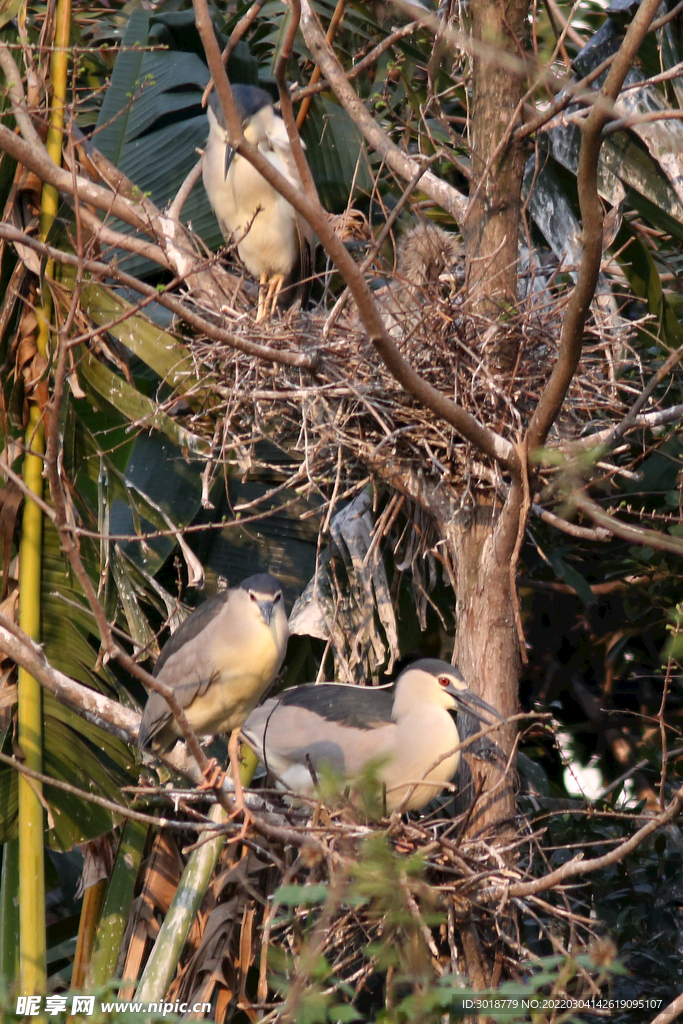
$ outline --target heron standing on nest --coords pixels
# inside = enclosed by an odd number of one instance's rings
[[[315,795],[318,774],[325,766],[352,783],[374,764],[378,766],[377,778],[385,788],[386,811],[421,809],[451,781],[458,766],[460,757],[458,729],[449,712],[460,708],[487,725],[490,717],[505,721],[497,711],[470,690],[458,669],[438,659],[422,659],[405,668],[392,691],[370,687],[328,683],[304,685],[285,690],[279,697],[270,698],[250,713],[242,732],[266,768],[273,773],[280,789],[304,796]]]
[[[238,255],[248,270],[260,283],[257,322],[273,314],[278,302],[286,308],[300,296],[302,308],[307,306],[315,246],[315,235],[305,219],[277,192],[253,166],[230,145],[219,98],[212,92],[207,110],[210,128],[203,164],[203,184],[225,239],[236,244]],[[302,190],[302,182],[292,154],[289,139],[283,120],[275,113],[271,96],[261,88],[245,85],[233,85],[232,92],[245,137],[297,189]]]

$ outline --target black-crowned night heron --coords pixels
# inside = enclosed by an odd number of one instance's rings
[[[153,673],[159,680],[171,686],[193,729],[200,736],[230,732],[229,749],[239,806],[241,794],[237,769],[239,730],[281,667],[286,652],[288,629],[281,584],[270,574],[257,574],[206,601],[187,618],[163,647]],[[169,750],[182,735],[169,706],[160,694],[151,692],[140,723],[139,746],[143,749]]]
[[[414,225],[400,236],[397,248],[397,265],[395,275],[389,275],[382,286],[374,289],[374,296],[384,325],[392,338],[398,341],[412,339],[420,349],[443,321],[443,302],[460,275],[463,264],[463,246],[458,236],[428,221],[423,221]],[[349,318],[354,331],[361,328],[358,311],[354,309]]]
[[[278,302],[287,307],[300,295],[302,307],[306,305],[313,266],[315,235],[308,224],[250,163],[230,146],[220,102],[216,94],[212,92],[207,110],[210,130],[203,161],[203,184],[225,239],[234,242],[240,258],[248,270],[260,283],[258,320],[273,313]],[[262,89],[245,85],[233,85],[232,90],[244,135],[295,188],[302,190],[302,185],[283,120],[275,113],[271,97]]]
[[[393,690],[328,683],[302,685],[268,700],[249,715],[242,732],[263,763],[274,775],[279,787],[299,795],[314,795],[318,774],[325,764],[337,775],[353,782],[371,765],[377,763],[377,779],[386,789],[386,811],[419,809],[440,792],[453,777],[460,759],[458,730],[449,712],[459,708],[487,723],[481,711],[504,721],[497,711],[469,690],[458,669],[438,659],[421,659],[402,671]]]
[[[401,238],[398,264],[399,276],[407,280],[408,284],[423,288],[428,288],[437,284],[445,275],[453,280],[456,264],[463,259],[463,247],[459,238],[429,221],[423,221],[410,228]]]

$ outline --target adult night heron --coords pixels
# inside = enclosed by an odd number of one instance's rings
[[[243,727],[243,734],[262,762],[273,774],[279,787],[299,795],[315,794],[317,777],[324,765],[351,782],[375,762],[378,766],[377,778],[386,788],[386,811],[419,809],[436,796],[453,777],[460,759],[458,729],[449,712],[459,708],[488,724],[481,710],[503,721],[499,713],[471,691],[457,669],[438,659],[422,659],[412,664],[401,673],[393,690],[328,683],[304,685],[287,690],[278,697],[270,698],[252,712]]]
[[[241,789],[237,770],[239,730],[280,669],[286,652],[288,629],[281,585],[271,574],[257,574],[206,601],[185,620],[164,646],[156,663],[153,675],[172,688],[194,731],[200,736],[230,732],[229,750],[239,808],[241,801]],[[160,694],[151,692],[141,720],[138,743],[141,749],[169,750],[182,735],[168,704]]]
[[[248,270],[260,283],[257,321],[272,314],[278,302],[287,307],[299,296],[303,308],[307,304],[316,238],[309,225],[248,161],[231,147],[219,98],[212,92],[207,109],[210,130],[203,161],[203,184],[225,239],[234,242],[240,258]],[[289,139],[283,120],[275,113],[271,97],[262,89],[246,85],[233,85],[232,90],[244,135],[295,188],[302,190],[302,182],[291,151]]]

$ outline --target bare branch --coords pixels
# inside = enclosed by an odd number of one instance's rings
[[[586,860],[580,855],[567,862],[553,872],[533,881],[514,883],[506,887],[495,887],[495,897],[524,897],[553,888],[571,879],[592,873],[621,862],[630,853],[643,843],[650,835],[676,818],[683,808],[683,786],[676,793],[666,810],[653,818],[643,826],[629,839],[620,844],[603,856]]]
[[[611,531],[604,528],[589,529],[570,522],[564,519],[534,503],[531,507],[533,514],[537,516],[543,521],[561,531],[569,535],[582,539],[598,541],[606,541],[610,539],[612,535]]]
[[[663,381],[670,371],[683,357],[683,345],[670,354],[662,365],[653,376],[631,407],[629,411],[619,424],[610,431],[604,442],[603,448],[605,452],[610,448],[630,429],[638,425],[638,414],[657,386]],[[678,406],[670,410],[661,411],[669,414],[682,407]],[[656,414],[644,414],[643,420]],[[642,424],[645,425],[655,425],[652,421]],[[671,419],[676,419],[675,414]],[[659,413],[660,418],[663,413]]]
[[[660,121],[670,119],[680,120],[683,116],[683,110],[679,109],[652,111],[646,113],[632,114],[615,120],[608,123],[605,127],[603,133],[605,136],[640,124]]]
[[[72,176],[69,172],[58,167],[50,158],[44,146],[31,145],[4,125],[0,125],[0,148],[6,152],[29,170],[33,171],[41,180],[53,186],[62,194],[73,195]],[[142,207],[114,194],[79,175],[76,179],[79,198],[104,212],[115,216],[139,230],[149,235],[155,235],[155,226],[142,216]]]
[[[193,821],[180,821],[157,815],[151,815],[136,811],[124,804],[117,803],[43,773],[31,770],[16,758],[0,753],[0,762],[22,774],[47,786],[51,786],[73,795],[81,799],[95,804],[121,817],[160,828],[168,828],[196,832],[215,831],[220,827],[209,820],[205,822]]]
[[[423,22],[414,21],[398,28],[388,35],[362,59],[350,69],[347,76],[349,81],[354,79],[374,65],[382,54],[399,40],[407,36],[413,35]],[[292,101],[296,102],[329,89],[330,85],[324,77],[315,82],[311,82],[306,86],[292,92]]]
[[[327,43],[323,32],[308,0],[301,0],[301,28],[307,45],[322,73],[367,141],[396,173],[409,182],[419,170],[419,164],[408,156],[392,142],[367,111],[348,81],[332,49]],[[466,197],[431,172],[427,172],[422,179],[421,188],[427,195],[459,223],[465,215],[468,203]]]
[[[608,530],[615,535],[629,542],[652,547],[657,550],[668,551],[678,555],[683,555],[683,540],[675,538],[674,536],[650,529],[644,529],[625,523],[605,512],[582,491],[573,492],[570,499],[575,506],[583,511],[592,518],[594,522]]]
[[[530,453],[543,444],[561,408],[581,357],[583,331],[594,295],[601,264],[603,233],[603,211],[597,188],[597,175],[603,128],[611,116],[614,102],[659,6],[658,0],[643,0],[628,29],[603,86],[596,96],[593,108],[581,127],[581,142],[577,180],[582,221],[583,252],[577,282],[573,290],[562,327],[557,361],[532,417],[527,436]]]
[[[308,355],[269,348],[248,341],[220,328],[189,309],[182,300],[165,291],[161,291],[121,271],[114,265],[92,260],[83,260],[82,265],[87,272],[102,278],[110,277],[149,299],[169,309],[197,331],[247,354],[268,361],[311,369],[315,368],[316,360]],[[77,257],[40,242],[8,224],[0,224],[0,237],[26,245],[57,262],[72,266],[79,266]]]
[[[305,193],[313,203],[318,203],[318,194],[312,174],[304,153],[295,117],[293,111],[292,100],[286,80],[286,71],[295,37],[299,27],[301,13],[299,0],[288,0],[291,12],[286,35],[276,61],[275,73],[280,99],[281,111],[288,135],[293,156]]]
[[[570,442],[567,446],[570,453],[594,449],[607,450],[621,437],[633,430],[645,428],[656,429],[669,423],[676,422],[683,417],[683,405],[676,405],[666,409],[658,410],[633,416],[629,413],[616,428],[610,427]],[[644,404],[637,400],[640,406]]]

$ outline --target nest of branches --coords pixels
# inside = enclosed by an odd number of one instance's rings
[[[452,806],[447,799],[430,816],[417,820],[391,820],[381,832],[358,823],[357,813],[348,808],[335,812],[316,807],[312,822],[304,824],[301,814],[269,801],[259,833],[240,841],[228,838],[192,929],[167,999],[193,1003],[214,1001],[216,1020],[230,1019],[239,1010],[253,1020],[267,1020],[270,1012],[294,1018],[308,999],[330,1007],[352,1004],[364,1017],[406,999],[426,1000],[423,1019],[431,1019],[434,1000],[442,999],[441,1011],[457,1008],[458,993],[476,973],[474,962],[499,949],[495,978],[480,973],[478,987],[496,985],[501,976],[518,977],[522,961],[531,969],[538,957],[527,945],[531,926],[536,950],[540,944],[560,955],[599,945],[602,941],[575,891],[512,901],[521,914],[513,914],[503,895],[510,885],[534,877],[545,856],[525,818],[515,822],[506,841],[493,844],[464,837],[467,816],[451,817]],[[185,861],[176,833],[157,831],[149,845],[144,883],[129,922],[125,978],[134,976],[158,930],[158,915],[164,915]],[[573,985],[573,994],[600,992],[586,972]],[[270,830],[263,822],[279,822]],[[346,1019],[338,1012],[329,1019]]]
[[[219,403],[208,427],[213,433],[217,417],[223,422],[223,454],[248,447],[260,437],[268,437],[304,459],[308,473],[328,481],[342,451],[347,474],[354,465],[359,478],[390,462],[406,471],[433,475],[435,482],[460,487],[479,475],[479,482],[490,483],[495,471],[481,472],[482,458],[457,432],[414,399],[393,377],[367,337],[352,303],[339,313],[288,314],[259,326],[248,315],[235,318],[234,333],[276,350],[296,347],[314,358],[315,370],[278,365],[277,369],[240,352],[209,342],[192,342],[199,377],[211,370]],[[557,359],[559,336],[570,289],[540,272],[522,279],[528,295],[502,319],[488,317],[474,309],[453,268],[433,282],[406,277],[400,268],[374,292],[386,327],[407,361],[422,378],[498,434],[519,442]],[[549,443],[560,446],[621,420],[634,391],[632,379],[618,381],[615,367],[623,365],[633,326],[617,314],[616,307],[605,313],[596,306],[586,327],[581,372],[575,376]]]

